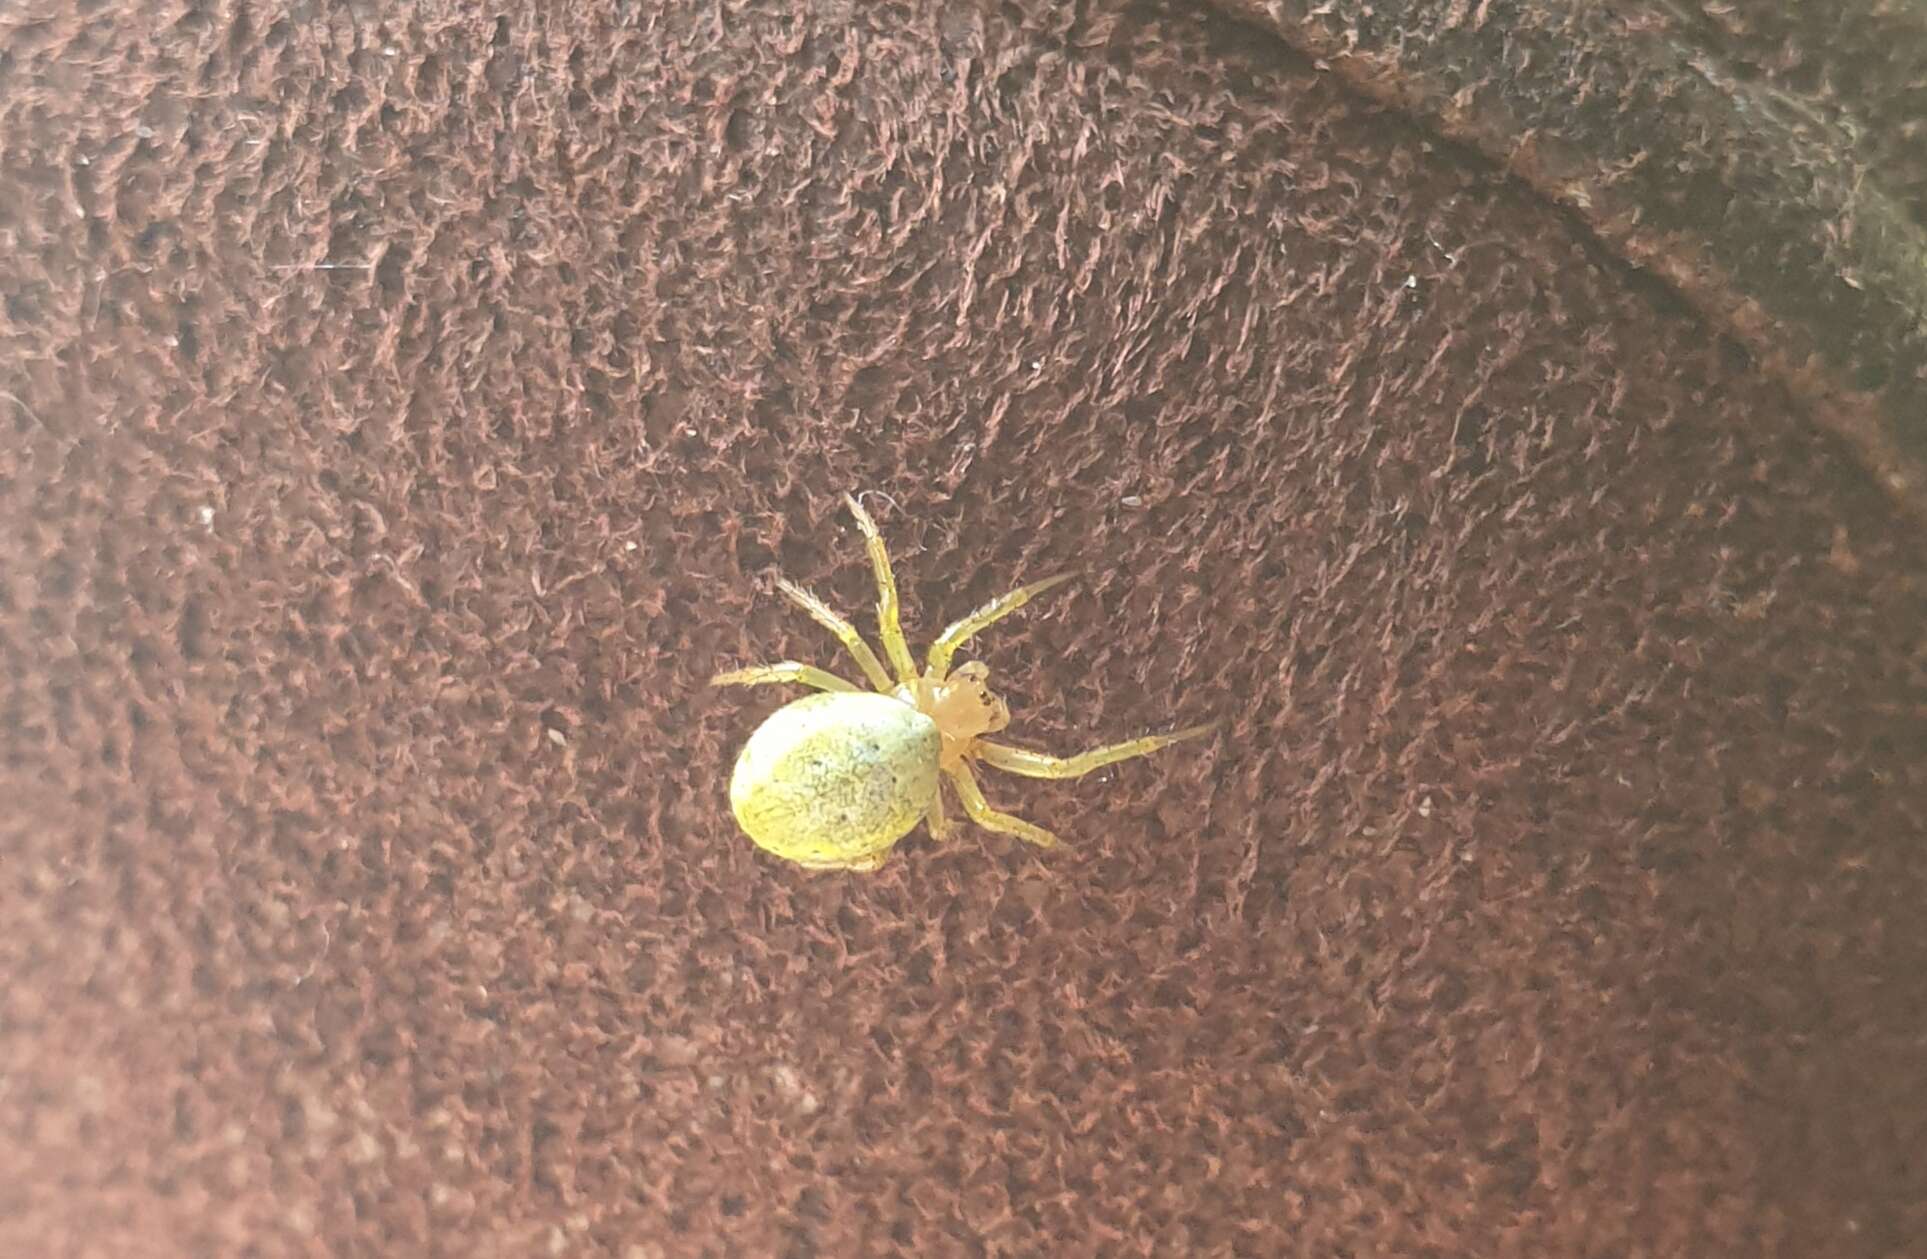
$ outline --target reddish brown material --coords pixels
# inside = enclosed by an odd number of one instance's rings
[[[1927,237],[1915,184],[1927,91],[1927,8],[1868,0],[1794,8],[1808,17],[1769,16],[1762,0],[1694,6],[1669,0],[1607,4],[1561,0],[1220,0],[1227,10],[1249,16],[1364,91],[1477,148],[1577,217],[1617,255],[1663,281],[1756,354],[1763,372],[1792,390],[1813,417],[1846,439],[1897,501],[1927,527]],[[1787,88],[1798,61],[1782,55],[1767,76],[1756,62],[1773,36],[1806,35],[1822,50],[1843,24],[1860,37],[1815,56],[1821,67],[1853,66],[1848,97]],[[1907,126],[1875,131],[1897,108],[1877,88],[1912,81]],[[1869,47],[1883,32],[1895,38],[1884,56]]]
[[[1012,7],[705,4],[184,8],[0,18],[0,1012],[0,1253],[30,1255],[1052,1255],[1903,1256],[1927,1233],[1927,565],[1887,496],[1738,352],[1521,187],[1214,18]],[[875,877],[806,875],[735,835],[723,793],[733,750],[780,696],[705,689],[714,670],[782,655],[840,665],[834,643],[767,590],[777,568],[855,612],[871,581],[837,495],[870,488],[917,638],[1014,582],[1077,566],[1089,577],[985,640],[1016,740],[1056,751],[1217,717],[1226,735],[1076,783],[993,782],[992,799],[1066,835],[1049,855],[970,832],[942,847],[916,837]]]

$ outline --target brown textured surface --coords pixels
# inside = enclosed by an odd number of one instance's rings
[[[1884,496],[1731,350],[1502,177],[1453,156],[1236,27],[1150,11],[686,4],[498,18],[440,4],[334,11],[155,6],[143,19],[0,18],[0,407],[0,791],[0,1251],[11,1254],[1900,1256],[1927,1230],[1926,568]],[[1091,580],[988,642],[1022,738],[1056,750],[1215,714],[1225,737],[1073,785],[996,781],[992,796],[1070,837],[1047,856],[971,832],[943,847],[913,839],[877,877],[810,876],[769,863],[732,832],[722,793],[732,749],[779,697],[704,691],[712,669],[781,654],[833,661],[826,638],[766,593],[776,566],[856,609],[868,580],[835,494],[867,487],[900,561],[913,635],[1019,579],[1077,563]]]
[[[1861,0],[1817,18],[1748,23],[1759,0],[1696,11],[1671,0],[1224,0],[1226,11],[1246,15],[1368,94],[1481,151],[1574,215],[1608,248],[1681,293],[1713,326],[1736,336],[1815,418],[1851,443],[1882,485],[1927,528],[1927,236],[1908,197],[1912,132],[1901,128],[1899,145],[1862,139],[1894,106],[1853,93],[1804,92],[1762,75],[1754,59],[1764,29],[1810,36],[1817,46],[1841,26],[1854,25],[1863,37],[1826,55],[1823,65],[1856,67],[1873,91],[1908,74],[1910,52],[1874,58],[1865,45],[1885,32],[1903,49],[1927,49],[1927,8],[1896,0],[1876,19]]]
[[[1927,227],[1927,5],[1918,0],[1842,0],[1829,4],[1787,4],[1780,0],[1677,0],[1659,9],[1676,37],[1710,48],[1743,78],[1758,79],[1840,125],[1850,139],[1852,162],[1903,201],[1914,221]]]

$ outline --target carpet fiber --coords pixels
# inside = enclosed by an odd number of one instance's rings
[[[1356,96],[1266,32],[1182,7],[701,3],[247,5],[214,1],[0,18],[0,1251],[26,1255],[1211,1256],[1903,1256],[1927,1233],[1927,559],[1875,479],[1736,344],[1499,168]],[[779,571],[869,622],[870,583],[840,493],[862,489],[897,557],[913,641],[1007,587],[1071,567],[1085,577],[983,639],[1017,742],[1058,752],[1213,718],[1222,734],[1074,782],[986,781],[991,800],[1066,836],[1046,853],[969,828],[940,846],[918,831],[875,876],[810,874],[767,859],[735,831],[724,793],[734,749],[786,693],[707,689],[714,671],[785,656],[849,670],[834,643],[773,593]]]

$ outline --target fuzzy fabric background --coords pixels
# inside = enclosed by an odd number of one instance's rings
[[[1392,113],[1313,60],[1325,35],[1281,5],[1240,18],[1177,4],[552,3],[176,3],[15,7],[0,23],[0,1252],[24,1255],[1216,1256],[1905,1256],[1927,1231],[1927,558],[1883,467],[1721,303],[1760,275],[1695,287],[1536,187],[1429,115],[1422,75]],[[715,670],[786,656],[843,667],[834,643],[771,593],[779,570],[856,613],[871,595],[843,490],[864,489],[897,556],[913,639],[1015,583],[1073,566],[1086,578],[983,639],[1018,742],[1060,751],[1218,717],[1222,735],[1072,783],[990,782],[992,800],[1066,835],[1049,853],[968,829],[942,846],[913,835],[876,876],[814,875],[766,859],[735,831],[724,793],[734,749],[784,695],[707,689]],[[1827,340],[1833,307],[1781,327],[1850,378],[1866,337]],[[1719,8],[1749,56],[1819,36]],[[1906,461],[1904,422],[1870,393],[1857,413]],[[1921,165],[1897,162],[1893,195],[1916,223]]]

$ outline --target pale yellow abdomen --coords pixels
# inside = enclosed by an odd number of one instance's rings
[[[738,758],[730,784],[730,801],[737,820],[753,841],[767,851],[807,866],[870,868],[925,815],[938,788],[940,737],[936,722],[901,700],[871,692],[825,692],[798,699],[775,712],[750,737]]]

